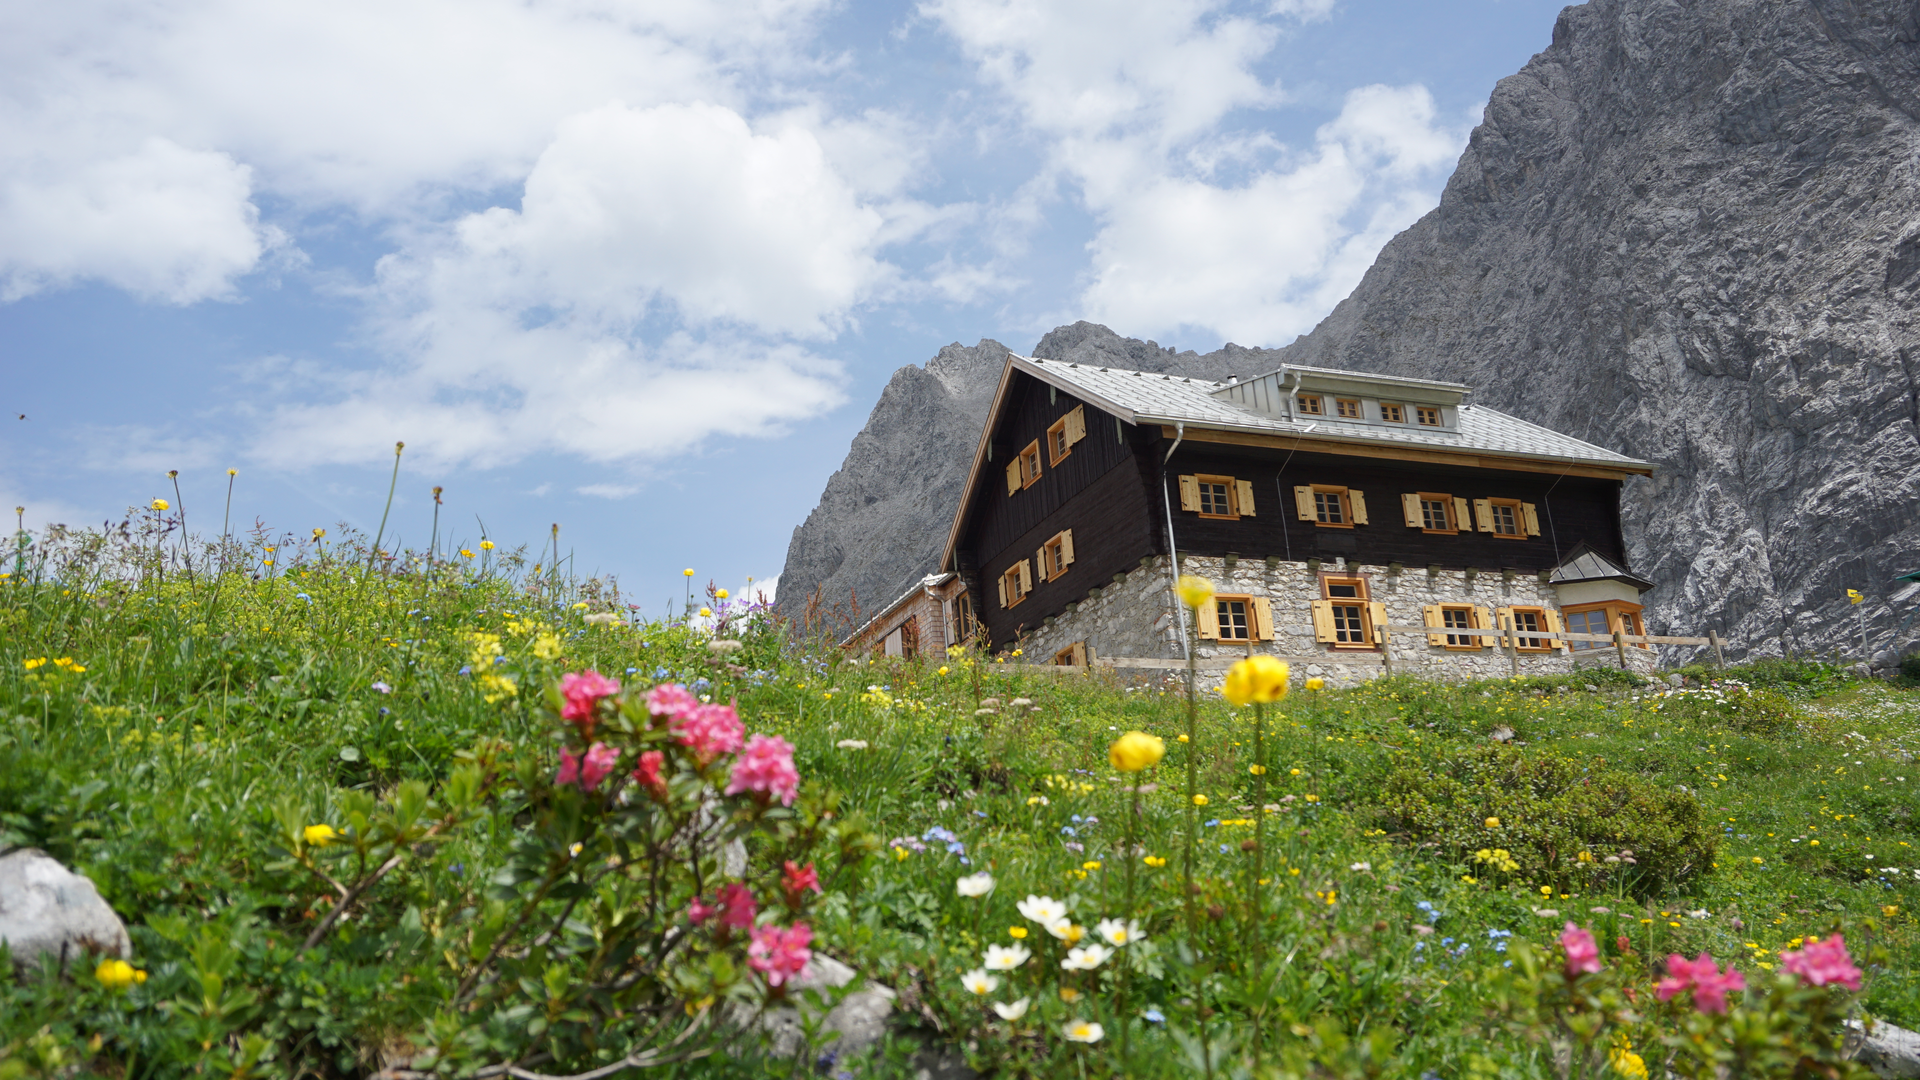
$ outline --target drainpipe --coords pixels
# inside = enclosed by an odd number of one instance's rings
[[[1162,481],[1163,504],[1165,508],[1169,553],[1170,593],[1173,601],[1184,659],[1189,659],[1189,646],[1183,606],[1178,597],[1178,574],[1177,551],[1174,534],[1170,494],[1165,483],[1167,463],[1184,438],[1184,424],[1176,422],[1176,438],[1163,459],[1161,471]]]

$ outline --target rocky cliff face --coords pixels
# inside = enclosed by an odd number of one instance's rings
[[[1446,378],[1477,386],[1480,401],[1659,464],[1655,478],[1628,485],[1623,514],[1634,568],[1658,584],[1649,596],[1651,625],[1682,634],[1717,627],[1747,650],[1858,648],[1858,627],[1844,590],[1860,587],[1877,652],[1911,608],[1891,601],[1893,575],[1920,569],[1920,390],[1916,390],[1916,290],[1920,290],[1920,7],[1908,0],[1597,0],[1561,13],[1549,48],[1497,86],[1437,209],[1388,244],[1358,288],[1316,330],[1284,350],[1289,362]]]
[[[1437,208],[1387,245],[1360,285],[1316,330],[1284,349],[1176,353],[1084,323],[1050,332],[1033,355],[1212,377],[1298,363],[1450,379],[1477,386],[1479,401],[1658,464],[1657,477],[1628,485],[1623,516],[1635,570],[1655,581],[1649,622],[1671,633],[1723,632],[1743,651],[1857,649],[1861,614],[1882,652],[1913,605],[1895,598],[1893,575],[1920,569],[1920,336],[1920,5],[1907,0],[1594,0],[1562,12],[1549,47],[1498,86]],[[936,560],[999,367],[999,346],[987,341],[972,350],[951,346],[925,368],[902,368],[808,522],[796,530],[781,588],[784,606],[818,585],[830,597],[857,586],[868,610],[895,597]],[[1848,586],[1869,596],[1858,611],[1845,602]]]

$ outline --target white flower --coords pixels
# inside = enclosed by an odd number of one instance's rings
[[[1024,1016],[1029,1006],[1030,999],[1024,997],[1010,1004],[1005,1004],[997,1002],[992,1003],[992,1008],[1002,1019],[1011,1022],[1019,1019]]]
[[[1031,957],[1031,952],[1026,947],[1019,945],[1004,947],[997,945],[989,945],[986,952],[985,967],[990,970],[1006,971],[1014,969],[1025,963]]]
[[[1096,925],[1095,930],[1098,935],[1115,947],[1123,947],[1144,937],[1141,931],[1138,921],[1126,922],[1116,919],[1103,919]]]
[[[985,970],[975,970],[965,974],[962,978],[963,985],[969,992],[983,996],[997,989],[1000,981],[997,977],[990,975]]]
[[[843,750],[866,750],[869,746],[868,742],[864,740],[852,739],[844,739],[836,742],[836,747]]]
[[[1071,1041],[1090,1044],[1100,1041],[1104,1035],[1103,1027],[1099,1023],[1083,1020],[1073,1020],[1064,1025],[1062,1030],[1065,1037]]]
[[[1084,927],[1075,926],[1068,917],[1064,916],[1045,925],[1045,929],[1057,939],[1070,942],[1079,940],[1084,934]]]
[[[1064,919],[1068,910],[1067,905],[1050,897],[1030,895],[1025,900],[1017,903],[1016,908],[1022,916],[1034,922],[1047,926]]]
[[[1094,970],[1114,954],[1111,949],[1096,943],[1070,949],[1067,958],[1061,961],[1062,968],[1069,970]]]
[[[591,625],[611,625],[620,621],[620,617],[616,614],[611,612],[601,612],[584,615],[584,621]]]
[[[1363,872],[1372,870],[1369,862],[1363,861],[1355,862],[1350,865],[1350,870],[1356,872]]]
[[[957,879],[956,888],[959,895],[965,897],[979,897],[990,893],[995,886],[995,880],[986,870]]]

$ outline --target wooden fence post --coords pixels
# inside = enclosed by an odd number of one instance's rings
[[[1710,628],[1708,636],[1712,646],[1715,658],[1716,668],[1721,669],[1725,667],[1722,645],[1722,641],[1715,630]]]
[[[1619,665],[1622,670],[1628,670],[1628,662],[1623,632],[1615,628],[1613,635],[1617,651]]]
[[[1508,618],[1503,628],[1507,633],[1506,642],[1508,649],[1512,674],[1517,678],[1519,674],[1516,627],[1514,619]]]
[[[1380,647],[1382,655],[1385,673],[1389,678],[1393,673],[1393,666],[1390,651],[1390,639],[1385,626],[1375,625],[1374,630],[1376,642]]]

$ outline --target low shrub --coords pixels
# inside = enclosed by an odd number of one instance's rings
[[[1857,679],[1845,666],[1817,660],[1798,658],[1763,658],[1729,668],[1717,673],[1720,678],[1737,680],[1751,687],[1789,692],[1799,695],[1811,696],[1838,690]]]
[[[1777,691],[1755,688],[1734,679],[1725,679],[1702,686],[1662,690],[1636,699],[1645,710],[1668,720],[1703,724],[1719,729],[1727,729],[1764,736],[1789,730],[1806,717],[1791,699]]]
[[[1589,892],[1618,888],[1643,897],[1674,891],[1712,865],[1716,844],[1696,800],[1689,794],[1662,790],[1638,777],[1608,769],[1603,758],[1579,758],[1545,750],[1488,745],[1461,750],[1424,765],[1394,770],[1382,788],[1381,807],[1408,842],[1436,847],[1472,865],[1471,875],[1502,883],[1529,882]]]

